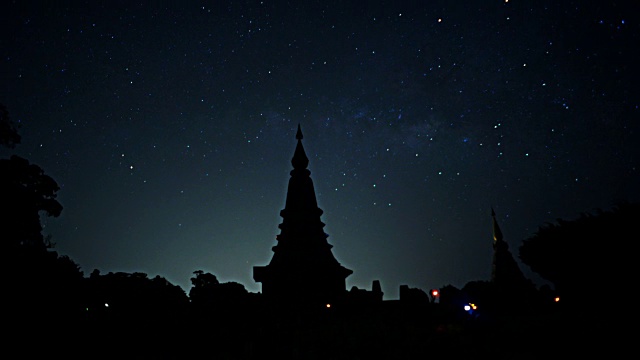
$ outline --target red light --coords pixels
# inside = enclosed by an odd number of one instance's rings
[[[431,295],[434,297],[438,297],[439,295],[439,291],[436,289],[432,289],[431,291]]]

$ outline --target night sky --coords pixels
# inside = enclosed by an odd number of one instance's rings
[[[157,274],[189,291],[194,270],[214,273],[221,282],[237,281],[253,293],[262,290],[252,277],[253,267],[269,264],[285,201],[297,126],[301,125],[312,178],[328,239],[339,262],[355,272],[347,278],[347,287],[371,288],[371,281],[380,280],[385,299],[397,299],[400,285],[427,289],[490,279],[492,250],[491,207],[515,258],[521,243],[546,223],[610,208],[622,201],[640,201],[640,100],[639,81],[640,7],[637,2],[533,1],[262,1],[187,1],[168,4],[88,1],[58,2],[8,1],[0,5],[0,100],[19,127],[23,142],[14,149],[0,149],[2,159],[17,154],[38,165],[60,185],[58,199],[64,208],[60,217],[42,219],[58,253],[74,259],[84,273],[143,272],[154,278]],[[520,264],[525,275],[540,283],[524,264]]]

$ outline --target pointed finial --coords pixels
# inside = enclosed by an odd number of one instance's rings
[[[303,135],[302,133],[300,124],[298,124],[297,134],[296,135],[296,139],[300,140],[303,139]]]
[[[492,214],[493,232],[493,236],[494,242],[502,241],[503,240],[503,236],[499,226],[496,219],[495,214],[493,207],[491,207]]]
[[[296,136],[297,141],[297,145],[295,150],[294,155],[291,161],[294,169],[306,169],[308,165],[309,161],[305,153],[301,140],[303,137],[301,129],[300,124],[298,124],[298,128]]]

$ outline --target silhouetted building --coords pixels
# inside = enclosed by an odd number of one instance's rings
[[[348,304],[358,306],[376,304],[382,303],[383,299],[383,294],[379,280],[374,280],[372,283],[372,290],[361,289],[355,286],[352,287],[348,294]]]
[[[285,208],[279,213],[283,220],[279,226],[280,234],[276,237],[277,245],[272,248],[274,254],[269,264],[265,266],[254,266],[254,281],[262,283],[262,294],[266,299],[287,305],[294,304],[313,304],[324,305],[343,301],[346,295],[346,279],[353,271],[344,267],[336,260],[331,250],[332,246],[327,241],[328,236],[323,229],[325,225],[320,218],[323,212],[317,204],[313,183],[307,168],[309,161],[306,155],[301,141],[303,137],[299,124],[296,136],[297,144],[291,163],[293,167],[289,181]]]

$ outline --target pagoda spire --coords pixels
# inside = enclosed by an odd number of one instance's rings
[[[508,244],[503,240],[503,236],[500,228],[496,219],[496,214],[492,206],[491,209],[492,224],[493,244],[493,255],[491,277],[491,282],[496,282],[500,278],[499,274],[507,269],[502,269],[504,260],[502,259],[507,259],[511,257],[511,254],[509,253]]]
[[[492,206],[491,210],[493,233],[493,255],[491,277],[491,281],[499,286],[508,287],[518,287],[528,283],[527,281],[510,251],[508,243],[504,241],[502,232],[496,219],[496,215]]]
[[[302,144],[303,135],[301,129],[300,124],[298,124],[297,134],[296,135],[297,143],[293,158],[292,157],[291,163],[294,169],[305,169],[308,167],[309,161],[308,157],[307,157]]]
[[[503,240],[503,236],[499,226],[496,219],[496,215],[494,210],[492,206],[491,208],[491,212],[493,227],[493,235],[494,243]]]

